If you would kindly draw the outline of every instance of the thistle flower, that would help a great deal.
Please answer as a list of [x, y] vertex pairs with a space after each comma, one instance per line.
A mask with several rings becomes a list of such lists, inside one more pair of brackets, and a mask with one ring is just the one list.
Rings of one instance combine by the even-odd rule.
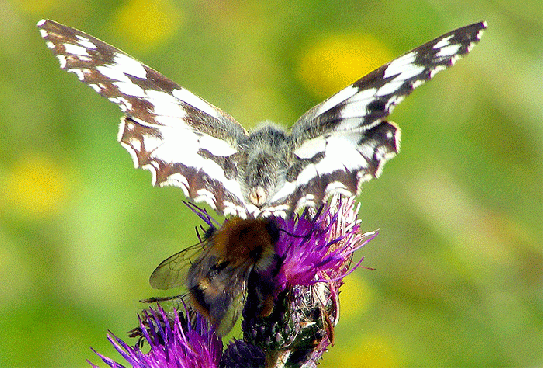
[[264, 367], [266, 358], [264, 352], [256, 346], [241, 340], [234, 340], [228, 345], [223, 354], [221, 361], [221, 367], [228, 368], [241, 368]]
[[342, 279], [357, 268], [362, 261], [363, 257], [352, 269], [350, 266], [353, 253], [373, 239], [378, 234], [374, 232], [361, 234], [357, 216], [359, 205], [355, 206], [354, 198], [343, 198], [335, 195], [329, 205], [323, 207], [312, 217], [308, 209], [300, 216], [291, 220], [276, 219], [280, 228], [284, 230], [282, 238], [276, 243], [276, 252], [283, 260], [283, 265], [277, 277], [278, 286], [280, 290], [299, 285], [309, 286], [319, 282], [342, 284]]
[[[151, 309], [143, 315], [139, 330], [152, 349], [147, 353], [143, 353], [138, 345], [132, 348], [111, 333], [108, 338], [125, 359], [134, 367], [217, 367], [221, 368], [291, 366], [315, 367], [323, 354], [334, 339], [334, 328], [338, 321], [338, 291], [343, 283], [343, 278], [360, 266], [362, 259], [352, 267], [352, 254], [376, 236], [376, 232], [362, 234], [357, 217], [358, 207], [352, 198], [347, 199], [337, 196], [319, 210], [306, 210], [300, 215], [288, 219], [270, 218], [279, 234], [273, 245], [277, 262], [274, 267], [254, 268], [248, 274], [242, 321], [243, 340], [232, 341], [222, 353], [222, 345], [213, 328], [197, 313], [188, 307], [185, 314], [169, 314], [159, 307], [155, 310]], [[221, 231], [220, 225], [203, 210], [193, 205], [188, 206], [214, 231]], [[273, 297], [273, 309], [268, 313], [262, 313], [262, 298]], [[98, 354], [106, 364], [112, 367], [122, 367], [110, 359]]]
[[[220, 339], [209, 326], [207, 321], [197, 314], [192, 319], [187, 309], [184, 315], [175, 311], [171, 314], [166, 312], [159, 306], [155, 309], [150, 308], [144, 311], [140, 321], [140, 326], [139, 330], [142, 338], [151, 346], [149, 352], [145, 353], [141, 350], [143, 345], [139, 341], [133, 348], [112, 333], [108, 333], [108, 339], [115, 348], [132, 367], [141, 368], [151, 368], [155, 367], [168, 368], [212, 368], [219, 367], [220, 359], [223, 345]], [[124, 366], [94, 351], [107, 365], [113, 368], [120, 368]], [[89, 362], [93, 367], [97, 366]]]
[[[245, 341], [260, 347], [265, 352], [268, 366], [298, 366], [311, 367], [316, 366], [318, 361], [334, 338], [334, 328], [338, 320], [338, 291], [343, 282], [343, 278], [359, 267], [363, 259], [351, 267], [353, 253], [373, 239], [378, 234], [374, 232], [361, 234], [357, 217], [358, 209], [353, 198], [343, 198], [336, 196], [318, 211], [305, 210], [302, 215], [289, 219], [275, 218], [274, 220], [281, 231], [281, 235], [275, 246], [275, 251], [282, 261], [282, 266], [275, 277], [276, 297], [273, 312], [268, 316], [263, 318], [254, 315], [248, 307], [251, 303], [247, 302], [243, 314], [242, 327]], [[249, 300], [254, 295], [249, 284]]]

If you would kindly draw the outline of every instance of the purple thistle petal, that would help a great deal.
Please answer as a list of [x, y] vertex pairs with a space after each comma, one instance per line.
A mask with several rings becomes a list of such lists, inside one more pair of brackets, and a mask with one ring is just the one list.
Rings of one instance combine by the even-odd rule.
[[214, 218], [209, 215], [205, 209], [199, 207], [195, 204], [191, 202], [183, 201], [183, 202], [188, 208], [205, 222], [209, 227], [214, 228], [221, 225], [214, 219]]
[[[108, 334], [108, 339], [125, 360], [133, 367], [150, 368], [201, 368], [212, 368], [219, 367], [222, 350], [222, 341], [198, 314], [194, 323], [190, 323], [188, 312], [182, 321], [180, 315], [175, 311], [171, 314], [166, 313], [159, 305], [156, 310], [151, 308], [144, 312], [140, 320], [140, 326], [141, 334], [150, 346], [149, 353], [142, 352], [138, 343], [133, 348], [110, 332]], [[93, 350], [109, 367], [122, 367], [124, 366], [100, 354]]]
[[276, 246], [277, 253], [283, 260], [283, 265], [277, 277], [278, 292], [297, 285], [310, 285], [320, 282], [339, 282], [361, 264], [361, 259], [352, 269], [350, 265], [352, 256], [354, 252], [366, 244], [378, 234], [375, 232], [359, 234], [359, 221], [357, 217], [358, 208], [354, 204], [354, 198], [343, 199], [335, 196], [329, 206], [325, 207], [312, 218], [307, 210], [300, 216], [289, 220], [277, 219], [279, 227], [284, 231]]

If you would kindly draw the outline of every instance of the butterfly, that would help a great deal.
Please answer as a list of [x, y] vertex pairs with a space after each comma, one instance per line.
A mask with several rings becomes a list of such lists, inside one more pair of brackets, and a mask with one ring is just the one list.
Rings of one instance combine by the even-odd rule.
[[311, 109], [300, 117], [289, 132], [275, 125], [266, 124], [249, 133], [230, 116], [132, 57], [90, 35], [50, 20], [43, 20], [37, 23], [42, 36], [59, 61], [62, 69], [73, 73], [97, 92], [119, 106], [125, 115], [121, 120], [118, 139], [132, 156], [135, 166], [151, 171], [153, 185], [180, 187], [188, 198], [207, 203], [220, 213], [247, 218], [288, 215], [307, 206], [318, 206], [334, 193], [352, 196], [359, 193], [363, 182], [379, 176], [386, 161], [395, 156], [400, 146], [400, 129], [386, 118], [399, 103], [418, 86], [430, 79], [438, 72], [452, 65], [479, 41], [487, 23], [481, 22], [466, 26], [445, 34], [380, 67]]

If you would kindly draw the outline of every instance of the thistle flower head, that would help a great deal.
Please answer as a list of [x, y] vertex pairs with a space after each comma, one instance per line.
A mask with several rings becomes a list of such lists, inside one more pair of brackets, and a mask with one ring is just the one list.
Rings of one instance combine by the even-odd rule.
[[329, 205], [323, 206], [314, 216], [307, 210], [301, 215], [289, 220], [277, 219], [280, 228], [284, 230], [280, 239], [276, 245], [276, 252], [283, 260], [283, 265], [277, 277], [278, 290], [283, 290], [298, 285], [308, 286], [320, 282], [341, 284], [343, 278], [353, 271], [359, 266], [363, 259], [358, 262], [354, 267], [350, 267], [353, 253], [373, 239], [377, 234], [376, 232], [360, 233], [359, 219], [357, 220], [358, 206], [354, 206], [354, 199], [335, 196]]
[[[274, 220], [281, 231], [279, 239], [275, 245], [275, 250], [281, 261], [281, 266], [274, 279], [275, 287], [275, 304], [271, 315], [263, 317], [257, 315], [248, 307], [257, 303], [247, 303], [243, 312], [242, 328], [244, 333], [244, 340], [259, 347], [265, 352], [267, 364], [275, 361], [277, 366], [295, 366], [314, 367], [334, 338], [334, 328], [338, 320], [338, 289], [343, 283], [343, 278], [360, 266], [362, 259], [352, 267], [351, 263], [354, 252], [366, 244], [378, 234], [374, 232], [362, 234], [359, 230], [358, 207], [352, 198], [347, 199], [337, 196], [319, 210], [313, 211], [305, 210], [303, 214], [289, 219], [275, 218]], [[249, 288], [249, 300], [256, 295], [262, 294], [256, 286], [256, 291]]]
[[[209, 326], [206, 320], [197, 314], [191, 321], [188, 310], [185, 315], [175, 312], [167, 313], [159, 306], [155, 309], [145, 310], [140, 318], [140, 334], [148, 344], [150, 348], [149, 352], [143, 353], [140, 342], [132, 347], [116, 336], [111, 333], [108, 334], [108, 339], [115, 348], [132, 367], [141, 368], [152, 368], [156, 367], [167, 368], [214, 368], [219, 366], [223, 346], [220, 339]], [[94, 351], [107, 365], [113, 368], [124, 367], [122, 365]], [[89, 362], [93, 367], [97, 366]]]
[[[239, 273], [233, 268], [234, 260], [222, 258], [221, 264], [211, 262], [209, 273], [200, 263], [203, 284], [197, 283], [198, 287], [220, 281], [224, 281], [224, 293], [228, 287], [229, 275], [235, 275], [237, 284], [243, 286], [235, 293], [244, 293], [247, 297], [239, 299], [243, 302], [243, 340], [232, 341], [225, 350], [220, 339], [205, 319], [188, 307], [185, 314], [167, 313], [159, 307], [145, 311], [140, 321], [140, 337], [150, 345], [149, 353], [142, 352], [140, 344], [131, 347], [113, 334], [109, 334], [108, 339], [132, 367], [170, 367], [191, 368], [196, 367], [213, 368], [280, 366], [295, 366], [314, 367], [333, 340], [334, 328], [338, 320], [338, 290], [343, 283], [343, 278], [360, 266], [362, 260], [352, 266], [353, 253], [374, 238], [377, 233], [360, 233], [357, 207], [353, 198], [347, 199], [337, 196], [318, 210], [306, 210], [301, 215], [286, 219], [270, 217], [271, 227], [261, 226], [255, 233], [259, 236], [261, 231], [273, 231], [278, 236], [268, 236], [273, 240], [272, 251], [273, 261], [260, 266], [259, 247], [252, 248], [247, 261], [255, 261], [254, 267], [247, 267], [245, 273]], [[220, 241], [212, 237], [223, 231], [222, 236], [231, 236], [207, 212], [193, 205], [188, 205], [210, 228], [206, 241]], [[109, 367], [123, 367], [119, 364], [97, 353]], [[246, 233], [244, 228], [236, 234], [235, 243], [248, 241], [241, 236]], [[206, 302], [209, 309], [215, 307], [214, 293]], [[250, 222], [235, 219], [244, 226], [252, 226]], [[228, 309], [230, 305], [220, 305], [220, 311]], [[229, 223], [229, 227], [236, 227], [238, 223]], [[208, 290], [201, 288], [202, 295]], [[256, 241], [250, 240], [250, 246]]]
[[264, 352], [256, 346], [241, 340], [234, 340], [228, 345], [223, 354], [221, 361], [221, 367], [228, 368], [241, 368], [264, 367], [266, 358]]

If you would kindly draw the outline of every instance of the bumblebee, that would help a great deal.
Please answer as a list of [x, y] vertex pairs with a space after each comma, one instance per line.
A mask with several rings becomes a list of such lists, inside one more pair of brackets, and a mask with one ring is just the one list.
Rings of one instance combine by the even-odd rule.
[[202, 242], [173, 255], [165, 260], [154, 270], [149, 280], [152, 287], [158, 289], [167, 289], [185, 286], [188, 293], [190, 304], [210, 321], [219, 335], [224, 335], [231, 330], [245, 304], [249, 283], [251, 286], [251, 307], [257, 316], [268, 316], [273, 309], [274, 287], [273, 278], [278, 272], [281, 262], [274, 249], [279, 237], [279, 229], [272, 218], [260, 219], [245, 219], [234, 217], [227, 220], [220, 229], [212, 227], [207, 231]]

